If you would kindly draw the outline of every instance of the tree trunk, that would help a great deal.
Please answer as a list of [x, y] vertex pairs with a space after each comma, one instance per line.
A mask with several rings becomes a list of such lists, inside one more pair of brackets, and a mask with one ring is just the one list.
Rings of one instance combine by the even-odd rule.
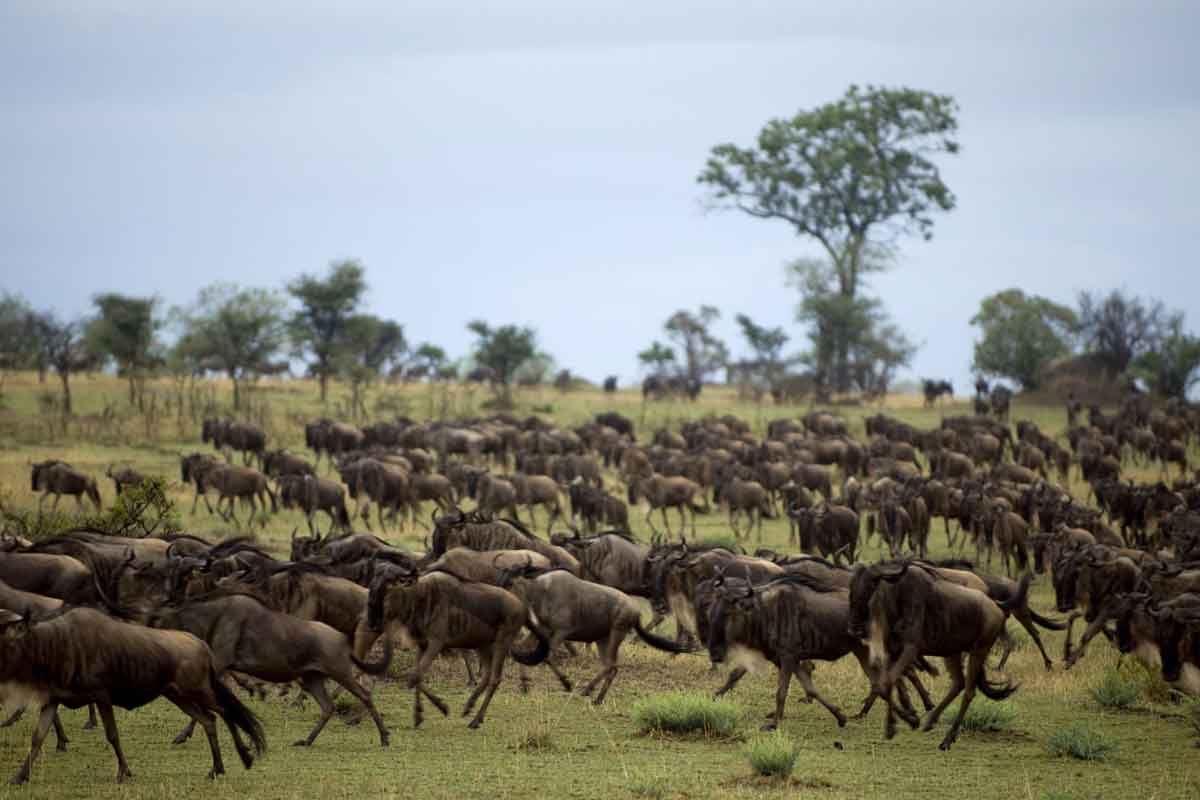
[[231, 372], [230, 375], [233, 385], [233, 404], [235, 410], [240, 410], [240, 380], [235, 374]]
[[63, 416], [69, 416], [72, 414], [72, 401], [69, 380], [69, 371], [62, 371], [59, 373], [62, 386], [63, 406]]
[[323, 369], [319, 374], [319, 390], [320, 400], [323, 405], [326, 403], [327, 393], [327, 389], [328, 375]]

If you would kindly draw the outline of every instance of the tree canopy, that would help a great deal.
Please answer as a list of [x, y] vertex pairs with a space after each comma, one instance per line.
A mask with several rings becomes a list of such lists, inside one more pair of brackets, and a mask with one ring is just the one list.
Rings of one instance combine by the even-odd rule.
[[655, 374], [660, 374], [666, 371], [668, 365], [673, 364], [676, 358], [674, 350], [670, 347], [656, 340], [644, 350], [639, 352], [637, 356], [640, 363], [649, 369]]
[[501, 402], [506, 405], [511, 404], [511, 384], [518, 369], [523, 363], [537, 355], [536, 334], [532, 328], [512, 324], [494, 327], [481, 319], [468, 323], [468, 329], [477, 336], [474, 359], [477, 364], [490, 370], [495, 382], [499, 389]]
[[224, 371], [234, 384], [234, 408], [240, 408], [242, 382], [268, 364], [281, 350], [286, 340], [285, 302], [278, 293], [259, 288], [241, 288], [233, 284], [217, 283], [201, 291], [196, 303], [190, 308], [174, 310], [181, 335], [176, 345], [177, 353], [200, 369]]
[[155, 314], [158, 303], [157, 298], [142, 298], [113, 293], [103, 293], [92, 298], [98, 312], [87, 331], [90, 346], [99, 354], [116, 362], [120, 374], [124, 375], [129, 382], [130, 403], [142, 407], [145, 374], [162, 359], [156, 348], [155, 337], [163, 322]]
[[328, 274], [324, 279], [304, 273], [286, 286], [288, 293], [301, 304], [289, 321], [289, 332], [296, 355], [312, 358], [311, 372], [318, 378], [321, 400], [326, 401], [328, 378], [337, 371], [340, 352], [346, 342], [347, 331], [366, 291], [364, 266], [353, 260], [331, 262]]
[[1200, 368], [1200, 338], [1188, 334], [1183, 330], [1183, 314], [1170, 315], [1156, 348], [1142, 353], [1131, 364], [1131, 370], [1145, 378], [1152, 391], [1164, 397], [1183, 399], [1200, 378], [1197, 373]]
[[[956, 201], [933, 159], [939, 155], [957, 153], [957, 103], [949, 96], [906, 88], [859, 87], [852, 85], [842, 98], [785, 119], [770, 119], [760, 132], [755, 145], [747, 148], [728, 143], [715, 146], [697, 180], [708, 188], [713, 207], [739, 210], [756, 218], [781, 220], [791, 225], [798, 235], [816, 241], [826, 253], [838, 293], [851, 302], [857, 298], [862, 276], [880, 262], [871, 260], [871, 251], [909, 233], [931, 238], [935, 212], [953, 210]], [[832, 365], [835, 389], [849, 389], [851, 340], [834, 332]]]
[[724, 367], [728, 359], [728, 348], [711, 330], [713, 323], [720, 318], [720, 311], [712, 305], [703, 305], [695, 312], [680, 310], [671, 315], [663, 325], [668, 338], [674, 341], [682, 355], [681, 368], [688, 381], [696, 385], [702, 384], [707, 376]]
[[1078, 300], [1079, 310], [1078, 320], [1080, 333], [1085, 349], [1094, 355], [1113, 377], [1123, 373], [1134, 359], [1157, 348], [1170, 320], [1162, 301], [1147, 301], [1115, 289], [1105, 296], [1086, 291], [1080, 293]]
[[790, 337], [781, 326], [770, 328], [756, 324], [747, 314], [737, 314], [735, 319], [753, 356], [741, 363], [742, 368], [748, 372], [750, 377], [763, 383], [762, 388], [769, 391], [775, 391], [787, 370], [787, 362], [781, 354]]
[[367, 413], [364, 401], [364, 390], [373, 382], [391, 365], [397, 364], [403, 356], [407, 348], [402, 326], [395, 322], [367, 314], [357, 314], [348, 319], [338, 341], [336, 367], [351, 387], [351, 409], [356, 416], [365, 417]]
[[1024, 391], [1037, 388], [1044, 368], [1049, 362], [1071, 353], [1071, 339], [1080, 321], [1071, 309], [1036, 295], [1027, 295], [1020, 289], [1012, 288], [986, 297], [981, 303], [980, 310], [971, 320], [971, 325], [980, 327], [981, 337], [975, 344], [973, 366], [977, 372], [1015, 380]]

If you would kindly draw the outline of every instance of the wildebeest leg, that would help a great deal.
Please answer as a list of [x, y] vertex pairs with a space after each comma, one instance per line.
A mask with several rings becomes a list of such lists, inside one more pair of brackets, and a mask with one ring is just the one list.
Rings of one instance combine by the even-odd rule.
[[53, 726], [56, 738], [56, 751], [61, 752], [67, 751], [67, 745], [69, 741], [61, 721], [60, 715], [56, 712], [53, 722]]
[[656, 535], [659, 533], [653, 524], [652, 517], [655, 509], [652, 505], [649, 510], [645, 516], [645, 521], [652, 532]]
[[96, 708], [94, 704], [88, 704], [88, 718], [83, 726], [83, 730], [94, 730], [97, 726]]
[[[934, 710], [929, 713], [921, 729], [924, 733], [930, 731], [944, 711], [963, 690], [966, 683], [964, 679], [962, 659], [962, 654], [943, 657], [943, 661], [949, 673], [951, 684], [947, 693]], [[963, 712], [960, 708], [959, 718]]]
[[[669, 525], [668, 510], [667, 506], [662, 506], [660, 510], [663, 520], [664, 527], [668, 539], [671, 533]], [[681, 511], [681, 520], [682, 518], [682, 509]], [[682, 536], [682, 529], [681, 531], [681, 538]]]
[[383, 722], [381, 715], [374, 704], [370, 693], [355, 681], [350, 674], [341, 677], [331, 676], [335, 681], [358, 699], [370, 714], [377, 727], [381, 746], [386, 747], [390, 744], [390, 735]]
[[768, 717], [768, 721], [762, 726], [762, 730], [767, 731], [775, 730], [784, 717], [785, 706], [790, 684], [791, 677], [798, 665], [794, 659], [785, 656], [781, 658], [778, 667], [778, 681], [776, 695], [776, 705], [774, 713]]
[[481, 681], [480, 685], [468, 700], [463, 712], [464, 716], [469, 712], [477, 698], [482, 694], [483, 699], [475, 716], [467, 727], [471, 729], [476, 729], [482, 724], [488, 707], [501, 681], [504, 662], [508, 652], [508, 645], [503, 645], [499, 642], [494, 642], [478, 649], [481, 666]]
[[14, 776], [8, 782], [13, 785], [25, 784], [28, 780], [32, 765], [40, 752], [43, 742], [53, 723], [54, 718], [57, 712], [58, 704], [52, 702], [42, 707], [37, 724], [34, 729], [32, 736], [30, 750], [22, 766]]
[[722, 696], [733, 689], [736, 685], [747, 672], [746, 668], [742, 667], [737, 667], [731, 671], [724, 685], [714, 693], [714, 698]]
[[[572, 683], [561, 670], [557, 664], [557, 654], [564, 643], [564, 637], [560, 634], [555, 634], [551, 636], [549, 649], [549, 655], [544, 663], [548, 666], [559, 681], [564, 691], [571, 692], [573, 688]], [[526, 668], [522, 665], [521, 670], [523, 682], [527, 681]], [[523, 687], [522, 691], [524, 692], [528, 689]]]
[[442, 700], [431, 693], [423, 684], [423, 676], [428, 669], [433, 660], [440, 652], [443, 646], [441, 642], [435, 640], [428, 643], [421, 652], [416, 665], [408, 681], [410, 687], [414, 688], [414, 727], [419, 727], [423, 718], [423, 711], [420, 696], [422, 692], [444, 715], [448, 715], [448, 708]]
[[334, 713], [334, 706], [325, 689], [324, 676], [313, 673], [307, 673], [301, 679], [302, 688], [315, 699], [321, 710], [321, 715], [317, 722], [306, 738], [294, 742], [292, 746], [311, 746]]
[[600, 655], [604, 669], [588, 685], [582, 692], [584, 696], [588, 695], [603, 675], [605, 680], [593, 701], [594, 705], [600, 705], [605, 698], [608, 691], [618, 672], [617, 664], [620, 645], [630, 630], [613, 627]]
[[128, 766], [120, 744], [119, 734], [116, 724], [112, 706], [107, 703], [97, 703], [104, 727], [107, 740], [113, 750], [118, 762], [117, 783], [123, 782], [126, 777], [132, 777], [132, 773]]
[[926, 711], [930, 711], [934, 706], [933, 701], [917, 673], [915, 669], [910, 669], [906, 674], [906, 678], [918, 695]]
[[193, 734], [196, 723], [195, 717], [191, 717], [185, 727], [175, 738], [171, 743], [175, 745], [180, 745], [188, 741]]
[[17, 709], [9, 718], [0, 723], [0, 729], [10, 727], [22, 718], [26, 710], [25, 705]]
[[996, 668], [1003, 671], [1009, 657], [1015, 648], [1015, 643], [1013, 639], [1006, 628], [1001, 633], [997, 640], [1003, 642], [1004, 649]]
[[835, 718], [839, 727], [845, 727], [846, 717], [838, 708], [827, 701], [818, 693], [812, 680], [813, 666], [811, 662], [801, 662], [794, 670], [795, 676], [801, 683], [807, 695], [814, 699], [829, 711]]
[[467, 688], [473, 688], [476, 686], [476, 679], [469, 656], [469, 651], [463, 649], [460, 654], [464, 667], [467, 673]]
[[[1021, 609], [1013, 615], [1028, 633], [1037, 646], [1044, 660], [1045, 668], [1050, 671], [1053, 666], [1053, 662], [1048, 655], [1036, 627], [1031, 618], [1027, 609]], [[1003, 660], [1000, 667], [1003, 668]]]
[[[976, 690], [978, 680], [983, 676], [988, 648], [984, 648], [970, 653], [965, 681], [965, 689], [959, 710], [948, 732], [938, 748], [942, 750], [948, 750], [956, 739], [962, 722], [971, 703]], [[963, 680], [960, 654], [956, 659], [957, 665], [957, 672], [952, 672], [952, 679], [957, 684]]]
[[[1096, 634], [1102, 631], [1108, 620], [1108, 605], [1102, 608], [1093, 621], [1089, 623], [1079, 641], [1078, 646], [1065, 658], [1064, 668], [1069, 669], [1084, 655], [1087, 645]], [[1068, 635], [1068, 648], [1069, 646], [1069, 633]]]

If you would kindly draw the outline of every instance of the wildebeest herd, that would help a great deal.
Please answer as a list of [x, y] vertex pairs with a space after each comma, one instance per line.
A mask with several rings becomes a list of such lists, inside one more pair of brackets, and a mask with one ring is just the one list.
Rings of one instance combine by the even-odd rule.
[[[1013, 646], [1005, 625], [1011, 616], [1054, 667], [1038, 629], [1067, 630], [1065, 668], [1075, 664], [1098, 634], [1111, 639], [1185, 694], [1200, 695], [1200, 484], [1187, 474], [1187, 448], [1200, 430], [1200, 409], [1176, 402], [1156, 411], [1133, 396], [1114, 414], [1068, 407], [1072, 422], [1061, 442], [1026, 420], [1008, 426], [1008, 398], [991, 393], [988, 415], [946, 417], [937, 428], [924, 431], [882, 413], [865, 419], [866, 440], [851, 436], [843, 419], [824, 411], [770, 422], [763, 438], [734, 416], [708, 417], [638, 441], [632, 421], [611, 411], [573, 429], [503, 415], [451, 424], [399, 419], [362, 428], [322, 419], [304, 427], [312, 459], [267, 447], [267, 435], [251, 423], [205, 420], [201, 437], [218, 451], [181, 455], [181, 480], [195, 488], [192, 505], [235, 521], [238, 501], [250, 507], [250, 521], [281, 505], [305, 513], [308, 536], [293, 531], [290, 554], [271, 553], [248, 535], [217, 542], [186, 534], [129, 539], [83, 528], [34, 542], [6, 535], [0, 557], [0, 687], [9, 706], [38, 711], [29, 754], [13, 781], [24, 782], [51, 727], [65, 750], [59, 707], [95, 709], [116, 756], [119, 781], [130, 775], [112, 712], [166, 697], [189, 718], [179, 744], [200, 724], [210, 745], [213, 776], [224, 772], [215, 721], [223, 721], [245, 766], [266, 746], [263, 727], [225, 681], [262, 696], [265, 684], [296, 684], [320, 706], [320, 716], [300, 745], [312, 745], [335, 712], [325, 681], [332, 680], [363, 706], [385, 747], [390, 735], [361, 676], [383, 676], [397, 648], [417, 651], [403, 679], [412, 691], [413, 726], [422, 725], [424, 701], [448, 714], [428, 675], [437, 655], [458, 654], [472, 690], [462, 712], [473, 729], [483, 722], [511, 654], [527, 686], [527, 669], [545, 664], [565, 691], [573, 690], [562, 653], [594, 643], [601, 664], [580, 691], [602, 704], [620, 671], [619, 648], [630, 636], [671, 655], [705, 651], [713, 664], [732, 667], [717, 695], [732, 690], [753, 660], [775, 665], [779, 684], [768, 728], [781, 724], [792, 677], [843, 726], [848, 716], [817, 690], [814, 665], [853, 655], [864, 673], [862, 715], [882, 700], [889, 739], [898, 716], [909, 725], [932, 726], [959, 694], [963, 700], [940, 747], [951, 747], [976, 692], [1000, 700], [1018, 688], [1000, 677]], [[60, 460], [32, 466], [33, 491], [102, 504], [96, 480]], [[733, 548], [696, 541], [696, 517], [721, 509], [728, 515]], [[791, 554], [750, 546], [764, 518], [788, 517]], [[1029, 606], [1034, 574], [1049, 574], [1061, 620]], [[948, 548], [973, 552], [974, 560], [928, 560], [929, 540], [940, 517]], [[408, 527], [425, 535], [425, 552], [402, 550], [371, 532], [372, 520], [381, 534]], [[937, 657], [950, 678], [949, 691], [935, 704], [925, 687]], [[1122, 469], [1157, 464], [1163, 479], [1149, 484], [1123, 480]], [[644, 507], [652, 542], [636, 542], [628, 522], [632, 507]], [[145, 478], [132, 467], [107, 470], [119, 493]], [[1063, 485], [1077, 469], [1095, 503], [1076, 500]], [[859, 561], [873, 540], [887, 560]], [[674, 619], [674, 638], [653, 632], [667, 616]], [[1082, 615], [1087, 626], [1073, 644], [1072, 625]], [[997, 642], [1004, 646], [997, 665], [987, 663]], [[549, 538], [535, 534], [541, 510]], [[1005, 574], [990, 573], [995, 556]]]

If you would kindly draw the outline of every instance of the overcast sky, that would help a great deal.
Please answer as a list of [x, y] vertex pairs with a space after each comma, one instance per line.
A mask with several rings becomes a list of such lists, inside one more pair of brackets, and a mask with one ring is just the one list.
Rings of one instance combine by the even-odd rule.
[[464, 323], [475, 317], [534, 325], [545, 350], [582, 375], [637, 377], [636, 356], [674, 309], [713, 303], [725, 313], [720, 329], [740, 354], [733, 314], [789, 327], [796, 349], [806, 343], [793, 318], [797, 297], [782, 280], [785, 262], [816, 251], [783, 223], [703, 210], [696, 177], [712, 144], [749, 144], [765, 120], [835, 99], [854, 81], [951, 93], [960, 103], [961, 154], [942, 163], [959, 208], [937, 219], [933, 242], [902, 240], [900, 264], [872, 283], [902, 328], [921, 344], [911, 374], [950, 377], [966, 393], [974, 332], [968, 323], [984, 295], [1012, 286], [1070, 303], [1080, 289], [1126, 288], [1187, 312], [1190, 329], [1200, 329], [1200, 200], [1200, 2], [807, 2], [803, 0], [616, 0], [241, 2], [149, 0], [11, 0], [0, 4], [0, 273], [3, 287], [67, 314], [85, 313], [98, 290], [159, 295], [167, 306], [188, 302], [216, 279], [276, 288], [300, 272], [323, 272], [332, 258], [359, 257], [368, 268], [370, 311], [402, 321], [410, 341], [432, 340], [460, 356], [472, 342]]

